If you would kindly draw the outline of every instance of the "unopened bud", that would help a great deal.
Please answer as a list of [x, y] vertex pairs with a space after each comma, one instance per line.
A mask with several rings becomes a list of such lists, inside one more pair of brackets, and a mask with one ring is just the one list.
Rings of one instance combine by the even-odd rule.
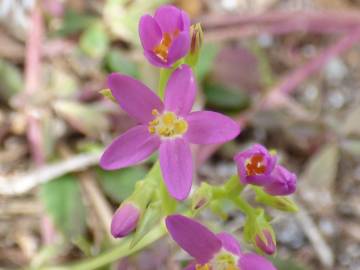
[[191, 38], [190, 49], [188, 56], [186, 58], [186, 63], [191, 66], [195, 66], [197, 63], [200, 53], [203, 42], [203, 32], [200, 22], [196, 24], [192, 25], [190, 31]]
[[271, 175], [271, 179], [272, 179], [270, 183], [264, 187], [264, 190], [268, 193], [272, 195], [280, 196], [288, 195], [294, 193], [296, 189], [297, 179], [296, 175], [288, 170], [284, 167], [280, 165], [276, 165]]
[[140, 215], [140, 211], [134, 204], [129, 202], [126, 202], [120, 206], [115, 213], [112, 220], [111, 225], [111, 233], [115, 238], [119, 238], [124, 237], [131, 233], [136, 227], [138, 223]]
[[211, 201], [212, 195], [212, 191], [211, 186], [204, 182], [203, 182], [200, 187], [196, 190], [192, 197], [192, 210], [196, 211], [204, 207]]
[[260, 250], [269, 255], [273, 255], [276, 250], [276, 245], [274, 241], [272, 233], [269, 230], [265, 229], [264, 229], [261, 234], [256, 235], [255, 240], [256, 245]]
[[271, 226], [266, 217], [263, 209], [256, 209], [255, 215], [247, 217], [244, 227], [244, 237], [247, 242], [251, 243], [260, 251], [270, 255], [274, 254], [276, 250], [276, 243], [275, 234]]

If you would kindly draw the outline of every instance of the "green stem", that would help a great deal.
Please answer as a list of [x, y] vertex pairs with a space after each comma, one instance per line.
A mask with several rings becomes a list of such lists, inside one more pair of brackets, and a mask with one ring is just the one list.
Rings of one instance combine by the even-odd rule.
[[231, 201], [243, 212], [248, 216], [253, 216], [255, 212], [255, 208], [252, 207], [245, 199], [240, 196], [235, 197], [231, 198]]
[[160, 71], [159, 83], [158, 90], [158, 94], [161, 99], [165, 98], [164, 97], [165, 88], [168, 80], [172, 72], [172, 69], [161, 68]]
[[88, 259], [79, 263], [74, 264], [61, 267], [44, 267], [39, 270], [93, 270], [109, 264], [124, 257], [131, 255], [151, 244], [162, 237], [166, 234], [166, 230], [164, 225], [156, 227], [151, 231], [135, 246], [131, 250], [129, 247], [132, 238], [127, 238], [117, 246], [106, 252], [93, 258]]

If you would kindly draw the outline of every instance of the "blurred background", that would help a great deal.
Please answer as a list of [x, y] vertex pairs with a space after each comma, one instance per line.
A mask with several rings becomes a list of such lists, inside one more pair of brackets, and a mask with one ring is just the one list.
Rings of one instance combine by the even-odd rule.
[[[296, 216], [269, 210], [276, 217], [273, 222], [278, 238], [278, 252], [274, 261], [280, 270], [345, 269], [360, 270], [360, 141], [360, 0], [133, 0], [0, 0], [0, 269], [46, 269], [50, 265], [66, 265], [96, 257], [117, 244], [108, 233], [111, 216], [119, 204], [131, 193], [135, 183], [144, 176], [153, 159], [139, 166], [112, 172], [104, 172], [96, 165], [103, 148], [113, 138], [134, 124], [114, 103], [103, 98], [98, 92], [105, 87], [106, 75], [111, 72], [122, 72], [140, 79], [153, 89], [157, 86], [158, 70], [146, 62], [139, 44], [137, 25], [140, 16], [165, 3], [173, 3], [187, 11], [194, 22], [202, 22], [205, 42], [196, 72], [198, 83], [197, 109], [203, 107], [232, 115], [244, 128], [237, 140], [224, 145], [194, 148], [197, 169], [196, 184], [204, 180], [219, 184], [237, 171], [231, 159], [235, 153], [256, 141], [277, 150], [283, 163], [299, 174], [299, 186], [295, 199], [301, 208]], [[162, 239], [143, 251], [129, 257], [95, 269], [143, 270], [162, 269], [179, 269], [186, 257], [169, 239]], [[240, 237], [244, 219], [241, 213], [225, 206], [225, 222], [206, 210], [201, 216], [215, 228], [224, 228]], [[250, 192], [246, 195], [251, 201], [254, 195]], [[73, 269], [67, 265], [60, 269]]]

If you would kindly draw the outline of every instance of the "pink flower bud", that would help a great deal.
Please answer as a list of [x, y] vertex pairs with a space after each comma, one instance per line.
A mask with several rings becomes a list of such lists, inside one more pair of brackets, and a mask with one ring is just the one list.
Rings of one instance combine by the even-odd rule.
[[265, 191], [270, 194], [273, 195], [288, 195], [294, 193], [296, 189], [297, 179], [296, 175], [280, 165], [276, 165], [271, 175], [272, 180], [269, 184], [265, 186]]
[[258, 235], [256, 235], [256, 240], [255, 238], [256, 246], [265, 253], [269, 255], [272, 255], [276, 250], [276, 245], [273, 239], [273, 237], [269, 230], [264, 229], [263, 232], [263, 237], [265, 237], [265, 239], [263, 239]]
[[136, 227], [140, 216], [140, 211], [134, 204], [130, 203], [125, 203], [120, 206], [115, 213], [112, 220], [111, 227], [111, 234], [116, 238], [120, 238], [126, 236], [132, 232]]

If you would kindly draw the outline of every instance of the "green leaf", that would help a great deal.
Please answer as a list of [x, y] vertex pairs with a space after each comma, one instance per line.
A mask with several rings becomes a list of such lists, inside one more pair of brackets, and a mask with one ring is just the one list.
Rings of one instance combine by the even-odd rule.
[[129, 196], [130, 196], [134, 189], [136, 182], [144, 178], [146, 174], [146, 170], [141, 166], [131, 167], [119, 170], [113, 171], [105, 171], [99, 168], [97, 171], [99, 182], [102, 187], [104, 191], [110, 198], [119, 203], [121, 202]]
[[67, 10], [64, 15], [63, 22], [63, 24], [60, 30], [56, 33], [55, 34], [62, 36], [66, 36], [68, 35], [77, 33], [85, 29], [90, 24], [95, 20], [95, 17], [93, 16], [77, 13], [76, 11], [72, 10]]
[[110, 124], [105, 112], [101, 111], [101, 108], [97, 107], [96, 104], [87, 105], [75, 101], [65, 100], [58, 100], [53, 105], [56, 112], [58, 114], [68, 121], [72, 127], [89, 136], [96, 137], [102, 132], [108, 129]]
[[23, 86], [23, 81], [22, 76], [19, 69], [15, 66], [8, 62], [0, 59], [0, 82], [1, 80], [0, 89], [0, 98], [2, 98], [6, 100], [18, 93], [22, 90]]
[[277, 257], [273, 258], [273, 256], [271, 259], [274, 264], [277, 268], [279, 270], [308, 270], [305, 267], [290, 259], [284, 259]]
[[198, 82], [201, 83], [204, 79], [207, 74], [211, 69], [216, 56], [217, 56], [219, 49], [216, 45], [212, 44], [204, 44], [204, 45], [201, 50], [199, 59], [198, 60], [196, 68], [196, 73]]
[[77, 239], [83, 235], [86, 229], [85, 212], [85, 207], [81, 198], [79, 183], [75, 177], [71, 175], [65, 175], [42, 185], [40, 188], [40, 198], [47, 212], [52, 219], [55, 225], [64, 235], [73, 240]]
[[119, 72], [137, 78], [139, 77], [139, 72], [135, 63], [131, 61], [123, 54], [120, 51], [116, 50], [111, 50], [106, 54], [105, 61], [105, 65], [109, 72]]
[[218, 110], [223, 110], [231, 112], [238, 112], [248, 107], [250, 103], [250, 100], [248, 96], [242, 92], [234, 90], [229, 89], [221, 85], [206, 83], [205, 86], [204, 93], [206, 97], [206, 101], [207, 107], [212, 108]]
[[109, 39], [105, 28], [103, 24], [99, 21], [90, 25], [81, 36], [80, 39], [80, 44], [79, 42], [80, 47], [85, 53], [91, 57], [96, 58], [100, 58], [104, 57], [109, 46]]

